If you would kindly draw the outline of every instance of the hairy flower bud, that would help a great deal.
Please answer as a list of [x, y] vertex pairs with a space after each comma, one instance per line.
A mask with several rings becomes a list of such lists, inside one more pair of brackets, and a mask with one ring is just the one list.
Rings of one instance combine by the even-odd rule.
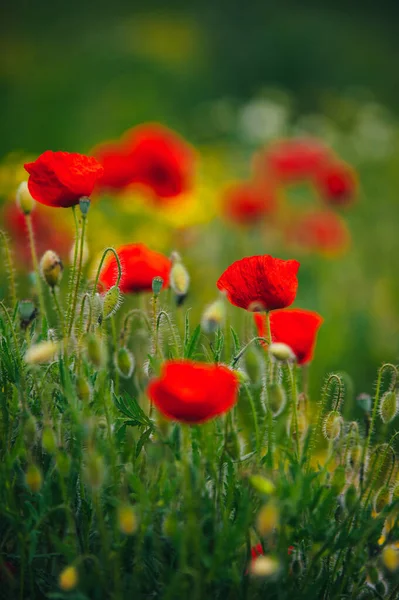
[[47, 426], [43, 428], [42, 437], [42, 446], [45, 451], [50, 454], [54, 454], [57, 449], [57, 443], [56, 438], [54, 432], [51, 427]]
[[32, 464], [33, 465], [29, 465], [25, 474], [25, 481], [27, 485], [31, 492], [36, 493], [41, 489], [43, 480], [41, 471], [36, 465]]
[[120, 531], [126, 535], [133, 535], [137, 531], [138, 525], [138, 519], [136, 513], [132, 505], [127, 504], [122, 504], [118, 509], [118, 514], [117, 512], [118, 520], [118, 524]]
[[178, 307], [182, 304], [187, 294], [190, 282], [190, 278], [186, 268], [181, 261], [181, 257], [175, 251], [171, 257], [172, 263], [172, 267], [170, 273], [170, 286], [176, 296], [176, 300]]
[[94, 452], [89, 454], [87, 458], [85, 472], [87, 481], [94, 490], [98, 490], [102, 485], [104, 481], [105, 477], [105, 468], [104, 461], [103, 457], [98, 454]]
[[43, 255], [40, 262], [40, 270], [42, 278], [45, 280], [49, 287], [53, 288], [60, 283], [62, 276], [63, 270], [63, 266], [62, 262], [60, 258], [56, 253], [51, 250], [47, 250]]
[[392, 572], [397, 570], [399, 567], [399, 549], [392, 545], [388, 545], [383, 549], [382, 554], [382, 562], [385, 568]]
[[130, 378], [133, 372], [135, 365], [134, 357], [130, 351], [126, 347], [122, 347], [118, 349], [118, 350], [115, 356], [115, 365], [120, 375], [124, 378]]
[[267, 385], [267, 405], [271, 412], [273, 417], [277, 417], [284, 410], [286, 403], [286, 394], [283, 386], [279, 383], [271, 383]]
[[384, 507], [388, 505], [390, 501], [390, 491], [388, 487], [384, 486], [385, 487], [381, 488], [374, 499], [374, 509], [375, 513], [379, 514], [384, 508]]
[[291, 348], [285, 343], [275, 342], [277, 343], [271, 343], [268, 348], [268, 351], [271, 357], [278, 361], [284, 362], [291, 361], [295, 360], [295, 355]]
[[24, 440], [27, 446], [30, 447], [35, 443], [37, 435], [37, 425], [36, 420], [33, 415], [29, 415], [27, 419], [25, 420], [23, 428]]
[[220, 298], [211, 304], [206, 307], [203, 313], [201, 321], [201, 326], [204, 332], [208, 334], [214, 333], [218, 328], [223, 326], [225, 320], [225, 316], [226, 312], [225, 303], [222, 298]]
[[103, 302], [103, 311], [102, 316], [104, 320], [109, 318], [116, 313], [122, 302], [122, 296], [118, 286], [114, 285], [107, 291], [104, 297]]
[[268, 536], [275, 530], [278, 525], [279, 516], [279, 512], [275, 504], [270, 502], [262, 507], [258, 513], [256, 522], [256, 526], [260, 536]]
[[59, 451], [56, 456], [56, 466], [59, 472], [63, 477], [67, 477], [70, 471], [71, 463], [71, 461], [68, 455], [63, 451]]
[[89, 382], [86, 377], [79, 375], [76, 379], [76, 393], [79, 399], [84, 402], [88, 402], [91, 398], [92, 390]]
[[399, 400], [398, 396], [395, 391], [387, 391], [382, 397], [380, 401], [379, 409], [379, 413], [382, 420], [384, 424], [390, 423], [396, 416], [398, 412], [399, 406]]
[[269, 479], [260, 475], [251, 475], [249, 478], [249, 482], [256, 491], [262, 494], [269, 495], [273, 494], [276, 489], [274, 483]]
[[262, 555], [252, 560], [249, 566], [249, 571], [251, 575], [258, 577], [269, 577], [275, 575], [279, 571], [280, 565], [277, 559], [269, 556]]
[[88, 358], [92, 364], [98, 368], [102, 367], [106, 361], [106, 354], [104, 345], [101, 339], [97, 335], [93, 334], [88, 336], [87, 341], [87, 354]]
[[25, 354], [24, 359], [26, 363], [31, 364], [37, 364], [49, 362], [49, 361], [54, 359], [57, 352], [59, 348], [59, 344], [51, 341], [43, 341], [30, 347]]
[[60, 588], [64, 591], [71, 591], [77, 586], [78, 582], [78, 574], [77, 569], [73, 566], [69, 566], [64, 568], [62, 572], [60, 573], [59, 578], [59, 584]]
[[19, 208], [25, 215], [29, 215], [33, 210], [35, 206], [35, 201], [31, 195], [26, 181], [22, 181], [18, 187], [16, 193], [16, 201]]
[[327, 440], [332, 441], [337, 440], [341, 433], [342, 423], [342, 418], [341, 414], [337, 411], [331, 411], [325, 418], [323, 424], [323, 433]]

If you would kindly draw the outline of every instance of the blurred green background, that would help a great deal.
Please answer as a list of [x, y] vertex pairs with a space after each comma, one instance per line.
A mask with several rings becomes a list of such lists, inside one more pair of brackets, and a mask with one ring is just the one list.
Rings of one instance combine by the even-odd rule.
[[[202, 158], [199, 179], [203, 176], [216, 199], [217, 186], [234, 177], [248, 177], [252, 151], [279, 136], [311, 133], [321, 137], [359, 170], [361, 188], [358, 203], [344, 214], [354, 239], [349, 253], [335, 260], [311, 255], [297, 256], [302, 263], [297, 305], [319, 311], [325, 317], [313, 370], [313, 390], [317, 390], [325, 373], [339, 368], [352, 374], [355, 392], [370, 391], [377, 367], [384, 360], [398, 360], [399, 305], [399, 282], [397, 264], [399, 253], [398, 226], [399, 153], [397, 111], [399, 40], [397, 33], [399, 6], [398, 2], [296, 2], [292, 0], [273, 2], [165, 2], [33, 2], [16, 0], [3, 5], [0, 23], [0, 161], [13, 151], [36, 155], [47, 149], [87, 152], [101, 140], [118, 137], [126, 129], [143, 121], [159, 121], [175, 129], [196, 145]], [[277, 246], [265, 236], [231, 237], [231, 232], [218, 220], [200, 227], [193, 243], [182, 249], [193, 277], [193, 319], [198, 319], [204, 303], [213, 299], [215, 282], [224, 267], [244, 253], [274, 253], [285, 258], [291, 251]], [[136, 222], [121, 223], [113, 203], [98, 205], [104, 221], [113, 222], [113, 235], [99, 229], [89, 234], [96, 248], [116, 242], [118, 227], [121, 241], [139, 241]], [[301, 202], [302, 195], [293, 193], [292, 202]]]

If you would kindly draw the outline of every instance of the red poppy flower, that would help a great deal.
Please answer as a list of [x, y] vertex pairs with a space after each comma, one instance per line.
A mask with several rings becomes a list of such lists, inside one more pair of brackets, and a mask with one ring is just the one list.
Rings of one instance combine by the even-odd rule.
[[104, 168], [104, 174], [99, 183], [99, 187], [111, 189], [122, 189], [131, 184], [141, 185], [155, 200], [173, 198], [190, 190], [193, 184], [194, 158], [194, 152], [190, 146], [174, 132], [157, 123], [141, 125], [128, 131], [119, 142], [113, 142], [102, 145], [94, 149], [94, 153]]
[[[120, 259], [122, 267], [122, 277], [120, 283], [120, 290], [125, 293], [134, 293], [152, 290], [152, 282], [154, 278], [158, 276], [164, 280], [163, 287], [167, 287], [169, 283], [169, 277], [171, 266], [171, 261], [164, 255], [155, 251], [151, 250], [141, 243], [122, 246], [118, 249], [117, 253]], [[116, 260], [113, 255], [105, 264], [100, 274], [99, 280], [104, 289], [108, 289], [116, 283], [118, 273]]]
[[350, 233], [344, 220], [334, 212], [325, 210], [320, 210], [312, 212], [308, 212], [301, 216], [288, 226], [285, 233], [287, 242], [312, 252], [318, 252], [333, 256], [342, 254], [348, 249], [350, 242]]
[[[312, 360], [315, 346], [317, 333], [319, 328], [323, 322], [323, 318], [317, 313], [312, 311], [299, 309], [288, 309], [273, 311], [270, 316], [270, 326], [272, 341], [287, 344], [293, 351], [296, 356], [298, 364], [306, 364]], [[259, 337], [265, 337], [266, 333], [265, 315], [255, 314], [254, 317]]]
[[97, 181], [103, 172], [103, 168], [95, 158], [75, 153], [45, 151], [36, 161], [23, 165], [29, 174], [28, 187], [33, 198], [44, 205], [55, 207], [70, 207], [79, 203], [80, 197], [90, 197]]
[[288, 182], [301, 180], [309, 178], [313, 176], [318, 168], [325, 162], [331, 158], [332, 154], [331, 150], [315, 139], [310, 138], [308, 139], [291, 139], [278, 141], [271, 145], [267, 151], [255, 156], [255, 171], [261, 175], [265, 172], [272, 174], [275, 178], [283, 182]]
[[[37, 204], [31, 214], [32, 227], [34, 232], [37, 252], [40, 257], [45, 251], [50, 249], [56, 252], [63, 259], [67, 258], [71, 247], [73, 243], [73, 236], [71, 231], [58, 219], [54, 219], [54, 211], [47, 207]], [[28, 234], [25, 216], [18, 207], [15, 202], [5, 204], [2, 216], [4, 227], [10, 236], [12, 243], [12, 248], [18, 263], [22, 266], [30, 265], [31, 257], [28, 241]]]
[[253, 560], [262, 555], [264, 555], [262, 544], [259, 543], [251, 548], [251, 556]]
[[226, 269], [217, 282], [217, 286], [219, 290], [226, 292], [228, 300], [234, 305], [250, 311], [268, 311], [286, 307], [292, 304], [296, 295], [298, 282], [296, 277], [300, 264], [297, 260], [283, 260], [267, 255], [247, 257], [235, 262]]
[[357, 190], [357, 178], [355, 170], [347, 163], [340, 161], [330, 161], [320, 167], [315, 175], [314, 182], [322, 197], [328, 204], [339, 206], [344, 206], [353, 202], [355, 198]]
[[121, 190], [132, 183], [134, 172], [134, 167], [130, 153], [129, 145], [123, 141], [106, 142], [95, 147], [92, 152], [104, 169], [102, 177], [98, 181], [96, 188], [101, 191], [113, 190]]
[[193, 182], [194, 153], [191, 147], [181, 138], [177, 134], [158, 124], [141, 125], [132, 131], [130, 142], [130, 154], [134, 167], [134, 174], [133, 181], [149, 188], [157, 197], [162, 199], [173, 198], [190, 190]]
[[168, 418], [174, 420], [192, 424], [201, 423], [224, 413], [231, 409], [237, 401], [237, 395], [239, 384], [238, 379], [233, 371], [222, 365], [201, 363], [189, 360], [182, 359], [168, 361], [163, 364], [160, 376], [152, 381], [148, 387], [148, 395], [157, 408]]
[[274, 190], [265, 187], [261, 188], [250, 182], [239, 182], [228, 187], [224, 192], [222, 200], [222, 210], [227, 219], [240, 225], [252, 225], [256, 224], [266, 216], [274, 211], [276, 204]]

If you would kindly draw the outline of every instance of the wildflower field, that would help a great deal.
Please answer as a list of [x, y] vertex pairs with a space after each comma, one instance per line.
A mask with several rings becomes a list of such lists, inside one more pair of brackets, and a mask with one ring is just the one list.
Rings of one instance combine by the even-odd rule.
[[[368, 95], [352, 89], [332, 94], [314, 112], [300, 109], [292, 92], [271, 85], [241, 103], [226, 97], [197, 106], [196, 120], [173, 119], [150, 102], [155, 118], [137, 119], [137, 114], [122, 128], [110, 117], [101, 134], [84, 143], [78, 117], [63, 123], [71, 138], [54, 121], [55, 145], [35, 151], [17, 141], [0, 158], [0, 598], [6, 600], [201, 599], [259, 600], [399, 599], [398, 333], [399, 329], [397, 258], [399, 123], [392, 111]], [[195, 46], [195, 27], [140, 17], [137, 27], [148, 55], [168, 65], [182, 65]], [[113, 32], [123, 40], [121, 27]]]

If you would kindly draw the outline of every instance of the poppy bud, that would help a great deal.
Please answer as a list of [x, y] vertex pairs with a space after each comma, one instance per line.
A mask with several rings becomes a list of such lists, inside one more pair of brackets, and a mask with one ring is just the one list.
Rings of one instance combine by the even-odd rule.
[[57, 454], [56, 459], [56, 466], [59, 472], [62, 476], [67, 477], [69, 473], [70, 469], [71, 463], [69, 456], [63, 451], [59, 451]]
[[288, 345], [284, 343], [277, 342], [275, 343], [271, 343], [268, 348], [268, 353], [269, 351], [270, 356], [279, 361], [284, 362], [291, 361], [295, 360], [295, 355], [292, 350]]
[[299, 439], [302, 440], [307, 432], [308, 427], [308, 423], [307, 418], [305, 413], [298, 411], [297, 416], [296, 431], [295, 429], [292, 414], [287, 422], [287, 432], [289, 436], [293, 439], [295, 439], [297, 434]]
[[252, 560], [249, 566], [249, 571], [251, 575], [258, 577], [269, 577], [275, 575], [278, 571], [280, 567], [278, 560], [269, 556], [262, 555]]
[[357, 444], [350, 448], [348, 452], [348, 465], [351, 469], [356, 470], [357, 470], [360, 465], [362, 456], [362, 452], [363, 450], [361, 445]]
[[89, 484], [93, 489], [98, 490], [102, 485], [104, 481], [105, 477], [105, 467], [103, 457], [96, 453], [91, 453], [87, 459], [85, 472], [86, 474], [86, 478]]
[[79, 199], [79, 205], [82, 215], [85, 216], [87, 215], [90, 207], [90, 198], [86, 196], [84, 196]]
[[384, 508], [384, 507], [388, 505], [390, 501], [390, 491], [388, 487], [384, 487], [379, 490], [379, 491], [374, 500], [374, 509], [376, 514], [379, 514]]
[[22, 329], [26, 329], [31, 322], [33, 321], [37, 314], [37, 310], [33, 302], [29, 300], [23, 300], [18, 303], [18, 309], [20, 317], [20, 321]]
[[37, 432], [37, 424], [35, 418], [31, 415], [29, 415], [25, 422], [23, 431], [24, 435], [24, 440], [27, 446], [32, 446], [36, 440]]
[[126, 535], [133, 535], [137, 531], [138, 525], [138, 521], [136, 513], [133, 507], [128, 504], [124, 504], [118, 508], [118, 524], [120, 531]]
[[50, 454], [54, 454], [56, 452], [57, 446], [55, 435], [51, 427], [46, 426], [43, 430], [42, 435], [42, 446], [45, 451]]
[[162, 289], [164, 281], [162, 277], [158, 276], [157, 276], [153, 278], [152, 283], [152, 289], [154, 296], [158, 297]]
[[174, 536], [176, 534], [178, 527], [178, 523], [177, 519], [175, 515], [171, 513], [169, 513], [169, 514], [165, 516], [163, 523], [163, 532], [165, 536], [170, 538]]
[[180, 256], [176, 253], [172, 253], [172, 267], [170, 273], [170, 285], [176, 296], [176, 300], [178, 307], [182, 304], [187, 294], [190, 282], [190, 278], [188, 273], [184, 265], [182, 264]]
[[274, 531], [278, 524], [279, 514], [277, 507], [273, 503], [268, 503], [263, 506], [260, 510], [257, 516], [256, 526], [258, 531], [261, 536], [265, 536], [269, 535]]
[[135, 364], [134, 358], [130, 351], [126, 347], [122, 347], [118, 349], [118, 350], [115, 356], [115, 364], [118, 371], [120, 375], [124, 378], [130, 378], [133, 372]]
[[258, 492], [262, 494], [269, 495], [274, 493], [276, 488], [272, 481], [260, 475], [253, 475], [249, 477], [249, 481], [253, 488]]
[[31, 346], [27, 351], [24, 358], [25, 362], [29, 364], [36, 364], [45, 363], [55, 358], [56, 353], [60, 345], [51, 341], [44, 341]]
[[379, 413], [382, 420], [384, 424], [390, 423], [394, 419], [398, 412], [398, 396], [395, 391], [388, 391], [382, 396], [379, 407]]
[[240, 452], [241, 452], [239, 440], [237, 435], [235, 431], [229, 431], [226, 437], [225, 444], [225, 448], [228, 455], [234, 460], [240, 459]]
[[89, 359], [93, 365], [99, 368], [105, 364], [106, 360], [105, 350], [104, 345], [97, 335], [89, 335], [87, 341], [87, 355]]
[[87, 402], [90, 400], [92, 391], [89, 381], [84, 377], [79, 375], [76, 379], [76, 393], [79, 399], [85, 402]]
[[225, 308], [225, 304], [222, 298], [220, 298], [208, 306], [205, 310], [202, 316], [201, 322], [201, 326], [204, 332], [208, 334], [214, 333], [218, 328], [223, 326], [225, 319], [226, 310]]
[[78, 574], [77, 569], [73, 566], [68, 566], [60, 573], [59, 580], [59, 584], [60, 588], [64, 591], [71, 591], [77, 586], [78, 582]]
[[325, 418], [323, 424], [323, 433], [327, 440], [332, 441], [336, 440], [340, 436], [342, 423], [342, 417], [338, 411], [331, 411]]
[[122, 297], [118, 286], [114, 285], [107, 291], [104, 297], [102, 309], [103, 309], [102, 315], [103, 319], [109, 318], [116, 313], [122, 302]]
[[277, 417], [284, 410], [286, 403], [286, 395], [285, 391], [283, 387], [280, 383], [272, 383], [267, 385], [267, 404], [273, 416], [273, 417]]
[[25, 474], [25, 481], [27, 485], [31, 492], [36, 493], [41, 489], [43, 479], [42, 478], [42, 474], [40, 470], [37, 466], [32, 464], [28, 468]]
[[35, 201], [31, 195], [26, 181], [22, 181], [16, 191], [16, 201], [19, 208], [25, 215], [29, 215], [33, 210], [35, 206]]
[[63, 269], [63, 265], [61, 260], [57, 254], [51, 250], [47, 250], [43, 255], [40, 262], [40, 270], [42, 278], [45, 280], [49, 287], [53, 288], [60, 283], [62, 277]]
[[397, 570], [399, 567], [399, 551], [395, 546], [389, 545], [384, 548], [382, 552], [382, 561], [385, 568], [392, 572]]
[[349, 511], [351, 511], [354, 507], [358, 499], [358, 492], [356, 488], [352, 483], [347, 489], [344, 496], [344, 502], [345, 508]]

